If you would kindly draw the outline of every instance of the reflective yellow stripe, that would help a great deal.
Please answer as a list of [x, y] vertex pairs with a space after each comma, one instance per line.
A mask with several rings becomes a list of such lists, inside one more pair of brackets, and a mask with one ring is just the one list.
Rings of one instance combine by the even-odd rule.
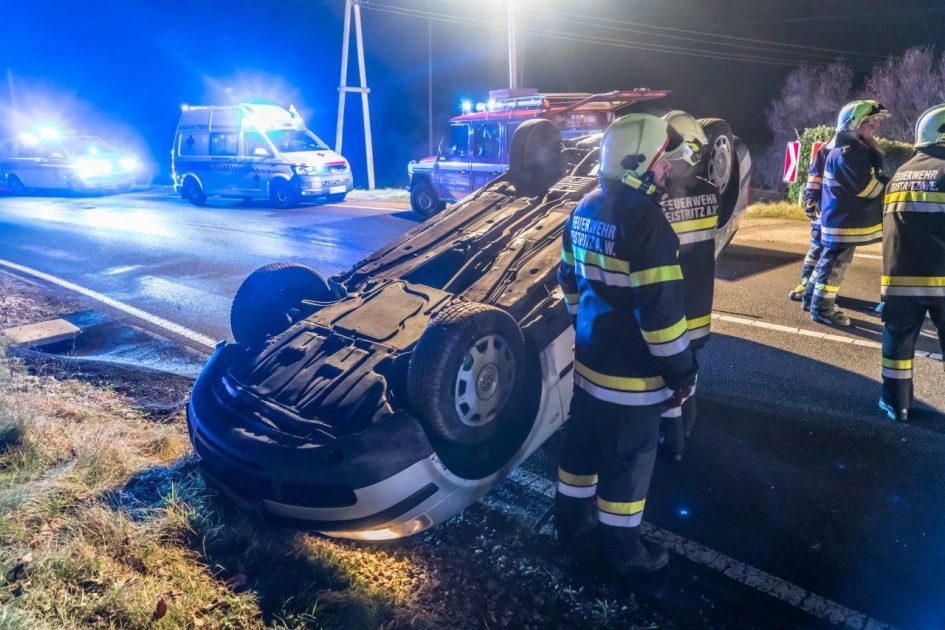
[[[688, 329], [692, 330], [706, 326], [711, 324], [711, 313], [705, 316], [688, 320]], [[800, 288], [803, 290], [803, 287]]]
[[813, 176], [808, 178], [808, 183], [822, 183], [822, 177], [817, 176]]
[[880, 231], [882, 230], [882, 224], [878, 224], [874, 226], [859, 228], [833, 228], [822, 226], [823, 233], [830, 235], [865, 235]]
[[839, 292], [839, 286], [828, 285], [823, 283], [816, 283], [815, 286], [816, 289], [823, 290], [834, 293]]
[[664, 343], [675, 340], [683, 334], [687, 329], [687, 319], [684, 317], [675, 324], [669, 327], [660, 330], [652, 331], [641, 330], [642, 335], [647, 343], [654, 344]]
[[598, 483], [598, 474], [586, 475], [578, 475], [569, 473], [559, 467], [558, 472], [558, 480], [572, 486], [579, 487], [587, 487], [595, 485]]
[[628, 261], [621, 260], [616, 258], [610, 257], [600, 253], [573, 246], [574, 258], [579, 261], [596, 266], [608, 271], [623, 273], [629, 273], [630, 269], [630, 265]]
[[664, 386], [663, 377], [622, 377], [607, 375], [592, 370], [576, 360], [573, 365], [575, 372], [582, 376], [593, 384], [606, 388], [621, 391], [640, 392], [658, 390]]
[[578, 303], [580, 295], [577, 293], [563, 293], [563, 299], [566, 303], [570, 305], [574, 305]]
[[903, 191], [892, 193], [887, 193], [885, 197], [885, 203], [905, 202], [908, 201], [915, 202], [938, 203], [945, 203], [945, 193], [941, 192], [904, 191]]
[[878, 187], [881, 187], [881, 182], [875, 178], [871, 178], [871, 180], [861, 192], [856, 195], [862, 198], [867, 198], [875, 196], [878, 191]]
[[945, 277], [925, 277], [903, 276], [881, 276], [881, 282], [882, 286], [910, 286], [933, 287], [945, 287]]
[[572, 253], [563, 248], [562, 247], [562, 252], [561, 257], [563, 262], [573, 266], [574, 264], [574, 257]]
[[718, 217], [716, 216], [701, 219], [689, 220], [671, 224], [673, 229], [677, 233], [684, 233], [712, 228], [717, 227]]
[[902, 370], [908, 370], [913, 369], [914, 363], [914, 359], [906, 359], [900, 360], [884, 358], [882, 360], [882, 366], [888, 368]]
[[683, 279], [682, 268], [678, 265], [672, 265], [652, 268], [633, 272], [629, 274], [631, 286], [636, 287], [652, 284]]
[[644, 511], [645, 499], [631, 502], [616, 502], [608, 501], [598, 497], [597, 502], [598, 508], [603, 511], [613, 514], [622, 515], [631, 515]]

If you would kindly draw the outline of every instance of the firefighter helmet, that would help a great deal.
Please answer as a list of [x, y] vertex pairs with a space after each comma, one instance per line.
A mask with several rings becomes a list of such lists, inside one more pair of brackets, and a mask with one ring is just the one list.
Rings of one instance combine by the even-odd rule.
[[888, 110], [876, 100], [858, 100], [846, 104], [840, 111], [838, 116], [836, 129], [838, 132], [845, 131], [852, 131], [857, 129], [865, 122], [872, 119], [883, 119], [889, 116]]
[[693, 166], [698, 164], [702, 154], [701, 153], [708, 143], [708, 140], [702, 127], [696, 119], [688, 113], [681, 110], [674, 110], [661, 117], [681, 135], [686, 143], [689, 144], [693, 154], [684, 160]]
[[601, 143], [600, 176], [617, 180], [633, 188], [641, 188], [645, 182], [647, 191], [652, 187], [652, 169], [659, 160], [672, 160], [685, 159], [691, 156], [692, 150], [679, 133], [664, 120], [654, 115], [637, 113], [625, 116], [614, 121], [605, 131]]
[[916, 124], [915, 131], [916, 135], [915, 146], [916, 148], [928, 146], [936, 144], [945, 143], [945, 104], [939, 104], [925, 111], [919, 118]]

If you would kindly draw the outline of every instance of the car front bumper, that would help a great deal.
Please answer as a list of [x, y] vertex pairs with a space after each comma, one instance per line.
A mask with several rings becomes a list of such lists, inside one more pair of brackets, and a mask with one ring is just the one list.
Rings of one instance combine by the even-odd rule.
[[322, 176], [312, 175], [296, 175], [299, 192], [302, 196], [325, 196], [341, 194], [346, 194], [353, 189], [353, 177], [350, 171]]
[[264, 518], [340, 537], [369, 540], [393, 539], [417, 533], [447, 519], [475, 501], [491, 487], [492, 480], [469, 481], [452, 474], [438, 458], [418, 422], [402, 410], [356, 434], [321, 445], [278, 432], [266, 424], [251, 420], [254, 414], [236, 412], [219, 389], [217, 363], [225, 344], [221, 344], [198, 378], [186, 412], [189, 435], [207, 480], [244, 507], [251, 509]]

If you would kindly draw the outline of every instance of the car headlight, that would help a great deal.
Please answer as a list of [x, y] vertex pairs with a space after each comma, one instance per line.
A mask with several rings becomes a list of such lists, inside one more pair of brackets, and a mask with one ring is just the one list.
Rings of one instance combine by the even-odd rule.
[[136, 171], [138, 168], [138, 163], [136, 159], [131, 157], [126, 157], [119, 159], [118, 163], [121, 169], [128, 171]]
[[84, 179], [92, 177], [102, 176], [110, 174], [113, 169], [113, 165], [109, 160], [103, 159], [81, 159], [73, 162], [73, 168], [80, 177]]

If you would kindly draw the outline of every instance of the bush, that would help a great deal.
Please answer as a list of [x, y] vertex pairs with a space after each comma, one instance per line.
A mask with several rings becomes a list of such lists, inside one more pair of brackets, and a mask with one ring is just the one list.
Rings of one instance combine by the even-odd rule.
[[[799, 135], [800, 149], [797, 181], [789, 186], [789, 199], [798, 204], [803, 204], [803, 192], [806, 185], [808, 171], [811, 159], [811, 150], [815, 142], [828, 142], [833, 136], [835, 132], [834, 127], [822, 126], [806, 129]], [[884, 153], [884, 170], [890, 175], [914, 155], [914, 150], [911, 144], [885, 138], [877, 138], [877, 143]]]

